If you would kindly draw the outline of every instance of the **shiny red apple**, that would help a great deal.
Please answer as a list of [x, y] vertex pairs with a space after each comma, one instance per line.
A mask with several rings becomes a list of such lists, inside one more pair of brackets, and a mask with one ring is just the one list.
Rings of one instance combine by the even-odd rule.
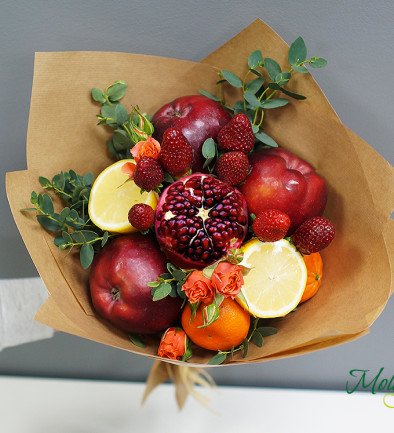
[[167, 297], [159, 301], [152, 301], [151, 288], [147, 286], [148, 282], [155, 281], [159, 275], [166, 272], [166, 260], [158, 245], [153, 237], [136, 233], [121, 236], [108, 243], [94, 259], [90, 275], [90, 291], [93, 305], [98, 314], [123, 331], [141, 334], [154, 334], [167, 328], [176, 322], [180, 313], [182, 300], [178, 298]]
[[325, 181], [310, 164], [283, 148], [255, 151], [250, 157], [251, 172], [246, 180], [239, 188], [246, 200], [249, 212], [257, 215], [261, 210], [276, 209], [287, 213], [291, 220], [289, 235], [303, 222], [308, 219], [323, 213], [327, 199], [327, 190]]
[[202, 95], [189, 95], [180, 97], [166, 104], [155, 113], [152, 120], [155, 129], [154, 136], [157, 140], [161, 142], [164, 131], [169, 127], [175, 127], [180, 129], [191, 145], [194, 150], [194, 157], [193, 172], [202, 170], [203, 160], [201, 151], [202, 145], [207, 138], [211, 138], [216, 139], [218, 133], [223, 126], [230, 121], [231, 117], [229, 113], [221, 104]]

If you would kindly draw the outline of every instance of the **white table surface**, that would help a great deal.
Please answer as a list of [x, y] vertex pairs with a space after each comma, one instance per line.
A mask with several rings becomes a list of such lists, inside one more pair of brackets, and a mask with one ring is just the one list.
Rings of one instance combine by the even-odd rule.
[[[118, 433], [145, 432], [181, 433], [207, 432], [284, 433], [290, 432], [311, 433], [356, 432], [391, 431], [394, 424], [394, 410], [384, 406], [382, 394], [356, 393], [349, 395], [344, 392], [222, 387], [208, 393], [214, 413], [190, 398], [181, 412], [176, 408], [172, 385], [161, 385], [150, 397], [143, 407], [140, 402], [144, 388], [144, 384], [109, 382], [0, 377], [0, 433]], [[394, 397], [389, 404], [394, 404]]]

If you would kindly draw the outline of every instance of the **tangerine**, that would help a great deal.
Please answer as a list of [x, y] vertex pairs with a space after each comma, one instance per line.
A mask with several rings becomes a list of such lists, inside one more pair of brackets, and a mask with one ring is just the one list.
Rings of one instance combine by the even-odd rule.
[[184, 308], [181, 319], [182, 327], [192, 342], [205, 349], [216, 351], [222, 351], [229, 350], [241, 344], [248, 334], [250, 323], [250, 316], [238, 303], [230, 298], [225, 298], [219, 306], [219, 318], [211, 324], [203, 328], [199, 328], [203, 323], [203, 308], [205, 307], [202, 303], [197, 310], [194, 318], [192, 318], [192, 312], [189, 304]]
[[320, 253], [311, 253], [313, 254], [303, 256], [307, 269], [307, 281], [300, 303], [305, 302], [316, 294], [320, 287], [322, 282], [323, 272], [323, 262]]

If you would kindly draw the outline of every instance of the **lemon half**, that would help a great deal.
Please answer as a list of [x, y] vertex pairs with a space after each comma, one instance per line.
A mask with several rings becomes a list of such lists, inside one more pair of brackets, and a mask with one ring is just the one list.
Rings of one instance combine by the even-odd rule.
[[262, 242], [257, 239], [252, 239], [242, 247], [244, 255], [241, 265], [248, 267], [250, 271], [244, 277], [244, 284], [237, 300], [252, 316], [263, 318], [281, 317], [287, 314], [297, 306], [303, 294], [307, 280], [307, 272], [305, 263], [302, 256], [291, 243], [284, 239], [274, 242]]
[[158, 199], [157, 195], [154, 191], [141, 193], [140, 188], [132, 181], [127, 181], [129, 177], [126, 173], [122, 172], [122, 168], [125, 163], [135, 163], [134, 159], [125, 159], [112, 164], [100, 173], [93, 184], [90, 195], [88, 207], [89, 217], [94, 224], [105, 231], [120, 233], [129, 233], [137, 230], [129, 224], [128, 213], [130, 209], [134, 204], [141, 203], [148, 204], [154, 209], [156, 208]]

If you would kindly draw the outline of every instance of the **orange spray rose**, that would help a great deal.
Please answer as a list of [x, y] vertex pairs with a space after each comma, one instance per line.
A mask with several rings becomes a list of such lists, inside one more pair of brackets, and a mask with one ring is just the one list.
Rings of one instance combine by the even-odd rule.
[[211, 279], [212, 284], [214, 288], [220, 293], [226, 297], [229, 297], [233, 299], [237, 296], [240, 290], [244, 283], [242, 272], [242, 268], [240, 266], [228, 263], [229, 262], [221, 262], [216, 268], [213, 273]]
[[182, 289], [185, 293], [190, 303], [193, 303], [201, 301], [205, 304], [209, 304], [213, 302], [214, 292], [210, 279], [206, 278], [202, 271], [194, 270], [187, 279], [185, 283], [183, 284]]
[[134, 145], [134, 147], [130, 150], [132, 155], [137, 163], [142, 157], [149, 157], [154, 159], [158, 159], [160, 152], [160, 143], [152, 137], [148, 137], [146, 141], [140, 141]]
[[176, 360], [182, 359], [185, 355], [187, 351], [187, 337], [185, 332], [180, 328], [175, 327], [171, 327], [166, 330], [161, 339], [160, 344], [158, 350], [158, 356], [165, 358]]

